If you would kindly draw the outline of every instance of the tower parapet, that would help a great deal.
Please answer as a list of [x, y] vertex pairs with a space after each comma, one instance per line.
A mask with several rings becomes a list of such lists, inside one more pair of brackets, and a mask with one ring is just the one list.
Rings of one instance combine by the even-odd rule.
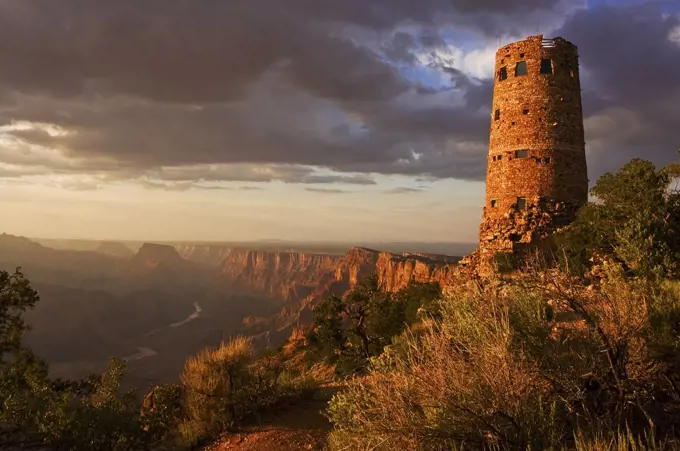
[[546, 39], [539, 35], [501, 47], [496, 53], [494, 89], [486, 183], [486, 200], [480, 234], [480, 251], [484, 254], [499, 252], [512, 252], [537, 242], [540, 237], [572, 221], [579, 207], [587, 201], [588, 186], [580, 86], [578, 55], [576, 46], [562, 38]]

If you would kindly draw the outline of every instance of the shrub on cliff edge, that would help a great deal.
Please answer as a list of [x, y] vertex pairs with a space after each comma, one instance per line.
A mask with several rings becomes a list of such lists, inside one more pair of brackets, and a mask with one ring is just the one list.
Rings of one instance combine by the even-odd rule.
[[181, 377], [185, 397], [186, 419], [178, 425], [182, 444], [193, 445], [240, 425], [248, 417], [278, 403], [301, 395], [315, 388], [304, 374], [296, 374], [286, 368], [280, 354], [256, 355], [250, 340], [240, 337], [225, 343], [214, 349], [206, 349], [186, 361]]
[[409, 325], [419, 320], [419, 312], [430, 308], [441, 295], [440, 286], [435, 283], [412, 283], [395, 293], [388, 292], [380, 288], [376, 275], [365, 279], [352, 289], [343, 299], [331, 297], [323, 301], [314, 309], [315, 321], [306, 338], [313, 352], [309, 353], [310, 359], [323, 360], [336, 365], [336, 375], [345, 376], [363, 372], [367, 368], [370, 358], [380, 355], [385, 347]]

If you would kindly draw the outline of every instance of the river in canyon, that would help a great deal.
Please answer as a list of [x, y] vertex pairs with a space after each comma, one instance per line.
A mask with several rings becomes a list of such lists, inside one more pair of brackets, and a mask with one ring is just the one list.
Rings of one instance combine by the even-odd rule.
[[[185, 325], [199, 318], [203, 310], [201, 306], [198, 302], [193, 302], [194, 311], [187, 318], [181, 321], [173, 323], [164, 328], [157, 329], [149, 333], [147, 336], [153, 335], [163, 330], [180, 327]], [[134, 361], [146, 359], [158, 355], [157, 351], [153, 349], [145, 347], [137, 347], [137, 353], [122, 358], [127, 361]]]

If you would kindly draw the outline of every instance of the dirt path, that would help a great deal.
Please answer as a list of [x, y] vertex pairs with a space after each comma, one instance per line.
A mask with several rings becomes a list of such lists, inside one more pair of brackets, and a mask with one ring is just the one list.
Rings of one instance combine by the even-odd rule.
[[328, 434], [331, 429], [331, 425], [321, 412], [326, 408], [328, 402], [336, 390], [329, 388], [323, 388], [312, 398], [298, 405], [283, 409], [264, 415], [261, 419], [261, 426], [250, 427], [243, 431], [223, 437], [219, 442], [204, 449], [204, 451], [290, 451], [313, 450], [319, 451], [325, 449]]

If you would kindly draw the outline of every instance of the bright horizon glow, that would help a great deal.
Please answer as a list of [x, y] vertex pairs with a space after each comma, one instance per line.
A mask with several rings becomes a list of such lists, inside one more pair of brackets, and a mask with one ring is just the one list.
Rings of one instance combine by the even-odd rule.
[[[447, 180], [408, 186], [413, 181], [404, 177], [380, 177], [378, 185], [369, 187], [305, 186], [273, 182], [251, 190], [205, 189], [189, 189], [180, 192], [146, 188], [127, 183], [108, 185], [95, 190], [71, 190], [28, 182], [12, 185], [9, 196], [5, 195], [2, 206], [5, 217], [0, 232], [49, 239], [78, 239], [132, 241], [254, 241], [272, 239], [291, 241], [412, 241], [435, 242], [476, 242], [484, 195], [484, 183]], [[8, 186], [0, 182], [0, 190], [6, 190]]]

